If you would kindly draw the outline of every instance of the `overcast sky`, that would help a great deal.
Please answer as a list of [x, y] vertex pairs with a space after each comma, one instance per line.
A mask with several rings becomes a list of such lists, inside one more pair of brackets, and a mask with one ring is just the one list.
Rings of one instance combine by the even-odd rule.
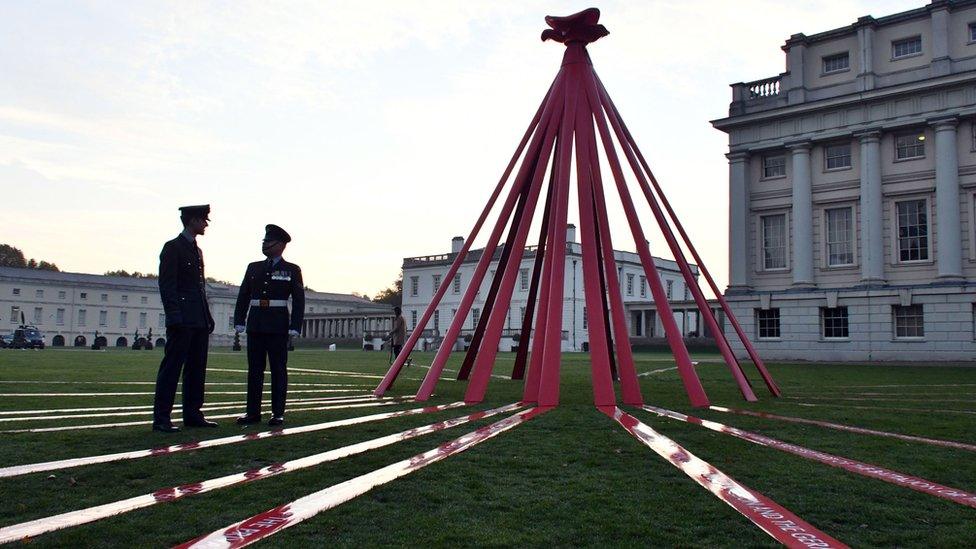
[[[467, 235], [559, 66], [563, 45], [538, 40], [547, 14], [565, 15], [590, 6], [594, 2], [492, 1], [291, 2], [253, 1], [56, 2], [0, 0], [0, 241], [20, 247], [27, 256], [56, 262], [63, 270], [98, 273], [114, 269], [156, 272], [161, 245], [180, 231], [177, 206], [210, 202], [212, 225], [201, 241], [209, 276], [239, 282], [247, 262], [259, 259], [264, 224], [278, 223], [294, 236], [285, 257], [303, 266], [306, 283], [318, 291], [375, 293], [397, 277], [403, 257], [445, 253], [454, 235]], [[589, 47], [594, 65], [708, 265], [724, 287], [727, 274], [727, 140], [707, 122], [726, 115], [731, 93], [727, 84], [775, 76], [784, 70], [783, 42], [794, 32], [815, 33], [852, 23], [861, 15], [881, 16], [925, 5], [923, 1], [630, 1], [598, 3], [610, 35]], [[615, 248], [634, 250], [618, 208], [611, 208]], [[657, 233], [649, 230], [654, 255], [668, 255]]]

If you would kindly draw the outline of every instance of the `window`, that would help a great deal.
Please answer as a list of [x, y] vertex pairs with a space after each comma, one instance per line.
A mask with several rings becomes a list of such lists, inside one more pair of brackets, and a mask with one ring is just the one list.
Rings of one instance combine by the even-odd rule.
[[127, 303], [128, 301], [128, 295], [122, 295], [121, 297], [121, 301], [124, 303]]
[[417, 326], [417, 311], [412, 309], [411, 314], [411, 328], [415, 329]]
[[439, 332], [439, 310], [435, 310], [433, 316], [433, 328], [435, 332]]
[[[147, 312], [139, 312], [139, 328], [145, 329], [147, 326]], [[230, 314], [228, 328], [233, 328], [233, 316]]]
[[520, 324], [524, 322], [525, 317], [526, 309], [525, 307], [520, 307]]
[[976, 42], [976, 23], [968, 23], [968, 42]]
[[821, 315], [821, 323], [822, 335], [824, 339], [839, 338], [849, 338], [848, 307], [824, 307], [820, 309]]
[[853, 209], [848, 207], [825, 210], [827, 266], [842, 266], [854, 264], [853, 241], [854, 237], [853, 230]]
[[121, 328], [126, 328], [127, 326], [127, 311], [121, 311], [120, 314], [119, 320], [119, 324]]
[[417, 296], [419, 288], [419, 276], [411, 276], [410, 279], [410, 296]]
[[58, 297], [60, 298], [58, 299], [66, 299], [66, 291], [59, 291]]
[[787, 268], [786, 248], [787, 244], [786, 229], [786, 214], [781, 214], [761, 216], [762, 246], [762, 265], [764, 270], [783, 269]]
[[35, 291], [35, 298], [43, 298], [44, 296], [44, 290], [42, 289], [38, 289], [36, 290]]
[[108, 294], [101, 294], [100, 299], [103, 302], [107, 302], [108, 300]]
[[455, 294], [459, 294], [461, 290], [461, 276], [460, 274], [456, 274], [453, 281], [453, 291]]
[[[234, 326], [233, 315], [228, 315], [228, 320], [227, 327], [229, 330], [233, 330]], [[140, 313], [140, 327], [145, 327], [142, 325], [143, 317], [144, 313]]]
[[85, 300], [87, 299], [87, 293], [85, 292], [81, 292], [80, 295], [80, 299]]
[[11, 324], [18, 324], [19, 322], [20, 308], [17, 306], [11, 306], [10, 313], [10, 320], [9, 318]]
[[438, 291], [441, 283], [441, 276], [443, 275], [437, 274], [433, 275], [432, 274], [433, 284], [433, 291], [436, 292]]
[[35, 307], [34, 309], [33, 322], [36, 324], [43, 324], [43, 309], [40, 307]]
[[628, 296], [632, 296], [633, 294], [634, 278], [634, 274], [627, 274], [626, 281], [626, 292]]
[[673, 294], [673, 281], [671, 280], [667, 280], [666, 283], [666, 298], [671, 301]]
[[529, 268], [520, 269], [520, 291], [527, 291], [529, 288]]
[[922, 53], [922, 44], [920, 35], [909, 38], [898, 40], [892, 42], [892, 58], [897, 59], [917, 55]]
[[86, 325], [87, 317], [87, 311], [84, 309], [79, 309], [77, 313], [78, 321], [78, 325], [80, 326], [84, 326]]
[[757, 334], [759, 339], [777, 339], [781, 337], [780, 326], [780, 312], [778, 308], [764, 310], [756, 309], [756, 316]]
[[147, 304], [148, 302], [148, 297], [146, 296], [141, 296], [140, 301], [141, 304]]
[[159, 313], [158, 316], [158, 327], [162, 328], [165, 327], [165, 314], [163, 313]]
[[13, 288], [12, 291], [12, 295], [17, 296], [21, 295], [20, 294], [20, 288]]
[[906, 306], [894, 305], [893, 311], [895, 338], [920, 338], [924, 337], [924, 326], [923, 309], [922, 305], [914, 305]]
[[103, 310], [99, 312], [99, 326], [103, 326], [101, 327], [107, 326], [107, 311]]
[[583, 307], [582, 318], [583, 325], [582, 328], [584, 329], [588, 329], [588, 323], [587, 310], [585, 306]]
[[763, 178], [773, 178], [785, 176], [785, 156], [781, 155], [763, 156]]
[[689, 288], [686, 284], [683, 289], [683, 299], [686, 301], [690, 300], [689, 299]]
[[925, 154], [924, 142], [925, 138], [924, 134], [917, 132], [895, 136], [896, 160], [906, 160], [924, 158]]
[[58, 308], [56, 312], [56, 322], [58, 326], [64, 325], [65, 312], [65, 308]]
[[926, 201], [922, 199], [896, 203], [899, 262], [928, 260], [928, 234]]
[[476, 328], [478, 323], [480, 319], [480, 309], [476, 308], [473, 308], [471, 312], [472, 324], [472, 328]]
[[826, 74], [845, 71], [849, 69], [849, 52], [845, 52], [841, 53], [822, 57], [823, 65], [823, 73]]
[[642, 297], [646, 297], [646, 276], [642, 275], [639, 277], [640, 289], [640, 296]]
[[830, 145], [825, 147], [825, 170], [835, 170], [851, 168], [851, 147], [850, 143]]

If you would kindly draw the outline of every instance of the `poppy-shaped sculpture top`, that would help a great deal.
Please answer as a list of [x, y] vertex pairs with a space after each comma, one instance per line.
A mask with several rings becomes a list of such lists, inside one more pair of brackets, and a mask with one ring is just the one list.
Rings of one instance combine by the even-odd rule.
[[541, 37], [543, 41], [550, 39], [561, 43], [580, 42], [585, 44], [593, 42], [609, 34], [608, 30], [602, 25], [598, 24], [600, 13], [598, 8], [590, 8], [568, 16], [546, 16], [545, 21], [552, 28], [543, 31]]

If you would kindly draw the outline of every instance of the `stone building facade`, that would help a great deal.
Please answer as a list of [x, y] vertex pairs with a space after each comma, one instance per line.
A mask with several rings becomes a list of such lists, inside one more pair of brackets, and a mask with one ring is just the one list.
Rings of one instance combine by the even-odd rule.
[[[409, 331], [414, 330], [440, 284], [451, 284], [427, 326], [418, 348], [432, 348], [440, 343], [440, 336], [448, 329], [483, 251], [471, 249], [454, 280], [444, 282], [443, 278], [463, 244], [463, 237], [454, 237], [451, 253], [405, 258], [403, 262], [403, 310]], [[636, 253], [614, 250], [629, 333], [631, 341], [664, 336], [643, 268]], [[563, 308], [563, 351], [582, 351], [588, 346], [585, 300], [583, 290], [581, 246], [576, 240], [576, 227], [570, 224], [567, 228]], [[654, 261], [674, 311], [676, 322], [684, 335], [698, 336], [699, 317], [675, 261], [655, 257]], [[510, 351], [517, 343], [513, 337], [520, 333], [535, 259], [535, 247], [527, 247], [521, 263], [499, 351]], [[501, 253], [499, 248], [477, 295], [455, 348], [464, 349], [465, 337], [472, 334], [482, 311]], [[692, 271], [697, 279], [698, 267], [691, 264]]]
[[884, 17], [865, 16], [848, 26], [812, 35], [795, 34], [785, 42], [786, 72], [772, 78], [732, 85], [733, 97], [728, 116], [711, 123], [729, 136], [730, 283], [725, 296], [765, 357], [820, 360], [971, 360], [975, 355], [976, 250], [976, 2], [936, 0], [924, 7]]

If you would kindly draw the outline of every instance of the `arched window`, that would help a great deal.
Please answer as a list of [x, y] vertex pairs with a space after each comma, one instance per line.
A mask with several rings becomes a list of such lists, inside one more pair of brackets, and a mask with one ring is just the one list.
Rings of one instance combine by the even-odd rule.
[[64, 336], [59, 334], [60, 335], [55, 335], [52, 340], [52, 346], [61, 347], [65, 346], [65, 340]]
[[163, 338], [158, 338], [155, 342], [155, 346], [158, 347], [164, 347], [167, 341]]
[[119, 347], [126, 347], [128, 346], [126, 337], [119, 337], [116, 342], [116, 346]]
[[73, 346], [78, 347], [83, 347], [87, 345], [87, 341], [85, 337], [82, 335], [78, 335], [74, 340]]

